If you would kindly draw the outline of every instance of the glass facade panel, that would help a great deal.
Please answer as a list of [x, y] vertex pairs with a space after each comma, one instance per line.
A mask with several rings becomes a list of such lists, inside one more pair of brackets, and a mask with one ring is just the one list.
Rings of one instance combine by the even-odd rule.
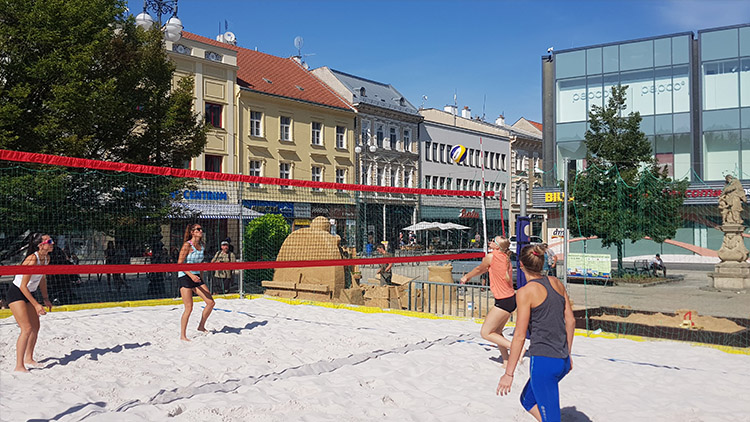
[[739, 74], [740, 82], [740, 103], [742, 107], [746, 107], [750, 106], [750, 58], [742, 58], [740, 64], [740, 70]]
[[580, 122], [578, 123], [558, 124], [556, 127], [556, 138], [557, 142], [576, 141], [584, 139], [586, 128], [586, 122]]
[[625, 114], [632, 112], [638, 111], [643, 115], [650, 115], [654, 114], [654, 71], [651, 69], [632, 72], [621, 73], [621, 85], [628, 85], [626, 92], [627, 96]]
[[740, 56], [750, 56], [750, 26], [747, 27], [739, 28], [739, 47], [740, 53], [739, 51]]
[[656, 100], [655, 114], [672, 113], [672, 70], [670, 66], [666, 68], [662, 68], [656, 69], [654, 74], [655, 76], [654, 88]]
[[739, 82], [738, 73], [739, 60], [734, 59], [715, 62], [703, 63], [703, 110], [709, 110], [738, 107], [739, 102]]
[[674, 177], [674, 158], [673, 137], [670, 133], [669, 135], [657, 135], [655, 138], [655, 143], [654, 150], [657, 161], [662, 165], [666, 166], [670, 177]]
[[679, 179], [687, 178], [691, 180], [691, 172], [692, 166], [691, 161], [692, 143], [690, 133], [674, 134], [674, 178]]
[[703, 112], [703, 131], [721, 130], [736, 129], [740, 127], [740, 120], [739, 109], [730, 109], [726, 110], [707, 111]]
[[586, 50], [587, 74], [598, 74], [602, 73], [602, 48], [594, 48]]
[[750, 128], [750, 108], [742, 108], [741, 111], [740, 122], [740, 126], [743, 128]]
[[691, 38], [688, 34], [683, 36], [673, 37], [672, 40], [672, 64], [685, 64], [689, 63], [690, 51]]
[[655, 116], [655, 128], [654, 133], [658, 135], [663, 134], [669, 134], [673, 133], [672, 122], [672, 115], [670, 114], [668, 115], [661, 115]]
[[689, 68], [690, 66], [685, 65], [683, 66], [674, 66], [672, 70], [673, 75], [672, 78], [672, 87], [671, 87], [673, 99], [673, 112], [677, 113], [684, 112], [689, 112], [691, 107], [690, 100]]
[[[564, 158], [567, 158], [571, 160], [583, 162], [586, 156], [586, 148], [584, 142], [572, 142], [560, 144], [557, 145], [557, 175], [560, 180], [562, 180], [564, 176]], [[576, 165], [577, 168], [580, 167]]]
[[617, 45], [602, 47], [603, 61], [603, 72], [615, 72], [619, 71], [619, 50]]
[[577, 78], [575, 79], [559, 80], [557, 83], [557, 122], [562, 123], [576, 121], [586, 121], [586, 105], [585, 78]]
[[690, 113], [680, 113], [673, 115], [673, 127], [674, 133], [689, 132], [691, 131], [690, 117]]
[[585, 50], [581, 50], [579, 51], [569, 52], [555, 55], [555, 61], [556, 77], [557, 79], [581, 76], [585, 75], [586, 71], [586, 65]]
[[651, 40], [620, 45], [620, 70], [623, 71], [648, 68], [654, 66], [653, 57], [653, 41]]
[[603, 101], [605, 105], [611, 95], [612, 88], [619, 84], [619, 74], [609, 74], [603, 76]]
[[592, 105], [603, 106], [602, 80], [602, 76], [596, 76], [592, 77], [587, 77], [587, 116], [592, 109]]
[[700, 34], [701, 55], [701, 60], [704, 61], [737, 57], [739, 51], [738, 40], [739, 36], [737, 28], [708, 32], [704, 32]]
[[654, 40], [654, 66], [668, 66], [672, 64], [671, 59], [671, 38], [663, 38]]
[[704, 164], [704, 180], [711, 181], [724, 179], [725, 173], [739, 174], [740, 131], [722, 131], [720, 132], [704, 132], [703, 136]]
[[750, 179], [750, 130], [743, 130], [741, 133], [741, 159], [742, 157], [741, 165], [742, 165], [741, 169], [742, 173], [740, 179]]
[[641, 127], [640, 127], [642, 132], [643, 132], [647, 135], [652, 135], [655, 133], [654, 126], [654, 116], [642, 116]]

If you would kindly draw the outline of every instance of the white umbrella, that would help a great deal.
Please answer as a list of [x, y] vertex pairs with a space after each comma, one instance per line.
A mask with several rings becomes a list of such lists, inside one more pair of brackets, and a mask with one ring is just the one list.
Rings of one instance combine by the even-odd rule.
[[427, 222], [423, 221], [404, 228], [402, 230], [407, 231], [411, 231], [432, 230], [436, 230], [441, 229], [440, 223]]

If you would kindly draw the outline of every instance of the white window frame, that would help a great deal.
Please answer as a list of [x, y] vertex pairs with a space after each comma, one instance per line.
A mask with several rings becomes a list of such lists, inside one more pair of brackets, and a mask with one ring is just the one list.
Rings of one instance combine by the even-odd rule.
[[390, 172], [390, 184], [388, 184], [392, 187], [397, 187], [398, 185], [398, 168], [391, 167]]
[[[293, 179], [293, 165], [291, 162], [281, 161], [279, 163], [279, 179]], [[279, 189], [292, 189], [292, 187], [287, 185], [281, 185]], [[288, 167], [283, 171], [282, 166]], [[286, 177], [284, 177], [286, 173]]]
[[[341, 125], [337, 125], [335, 126], [336, 130], [336, 148], [344, 150], [347, 149], [346, 142], [346, 127]], [[339, 131], [341, 128], [341, 132]]]
[[411, 135], [411, 130], [407, 128], [406, 127], [403, 131], [403, 150], [407, 152], [411, 152], [412, 150]]
[[263, 135], [262, 125], [263, 119], [263, 112], [259, 111], [252, 111], [251, 109], [250, 116], [250, 136], [255, 137], [262, 137]]
[[432, 145], [431, 141], [425, 141], [425, 161], [431, 162], [431, 145]]
[[[263, 172], [264, 164], [263, 160], [256, 160], [250, 159], [248, 165], [248, 172], [250, 176], [263, 177]], [[257, 184], [251, 184], [252, 187], [261, 187], [261, 185], [256, 183]], [[254, 164], [254, 163], [257, 164], [257, 169]]]
[[361, 122], [362, 128], [361, 126], [360, 139], [360, 145], [369, 145], [371, 138], [371, 132], [370, 128], [371, 126], [370, 121], [368, 121], [362, 120]]
[[335, 183], [345, 184], [346, 182], [346, 169], [344, 168], [336, 168], [335, 173], [335, 179], [336, 177]]
[[[323, 136], [323, 123], [314, 121], [311, 124], [311, 145], [322, 146], [324, 141]], [[318, 129], [316, 129], [316, 125], [320, 125]], [[316, 136], [317, 133], [317, 138]]]
[[398, 140], [397, 129], [394, 127], [390, 127], [389, 130], [389, 149], [394, 150], [394, 151], [398, 150]]
[[[288, 142], [292, 142], [292, 118], [289, 116], [280, 116], [280, 127], [279, 125], [280, 130], [279, 135], [280, 141]], [[288, 124], [284, 124], [284, 119], [288, 119]]]
[[[323, 166], [317, 165], [312, 165], [311, 168], [311, 181], [316, 182], [323, 182], [323, 173], [324, 171]], [[312, 188], [312, 191], [319, 192], [322, 190], [319, 188]]]

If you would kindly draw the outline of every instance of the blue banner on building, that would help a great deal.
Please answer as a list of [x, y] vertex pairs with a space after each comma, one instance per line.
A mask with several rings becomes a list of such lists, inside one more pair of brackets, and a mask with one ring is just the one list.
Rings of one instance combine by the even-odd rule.
[[288, 202], [265, 201], [257, 200], [243, 200], [243, 205], [252, 210], [265, 214], [279, 214], [287, 218], [294, 218], [294, 203]]

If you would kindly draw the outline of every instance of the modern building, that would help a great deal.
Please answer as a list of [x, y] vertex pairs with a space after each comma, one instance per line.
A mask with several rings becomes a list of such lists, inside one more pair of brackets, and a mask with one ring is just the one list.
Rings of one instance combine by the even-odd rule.
[[[357, 112], [356, 158], [359, 170], [356, 182], [360, 184], [395, 187], [418, 187], [419, 153], [417, 142], [418, 125], [422, 118], [415, 107], [392, 85], [370, 80], [325, 67], [312, 70], [313, 74], [353, 105]], [[363, 192], [360, 199], [363, 233], [359, 234], [359, 245], [363, 244], [370, 236], [372, 240], [386, 241], [397, 245], [401, 228], [413, 224], [416, 219], [418, 200], [415, 195], [373, 192]]]
[[[211, 47], [210, 55], [206, 53], [206, 61], [222, 62], [227, 54], [236, 56], [236, 89], [226, 101], [233, 104], [234, 115], [233, 137], [226, 136], [226, 144], [232, 144], [234, 166], [226, 168], [226, 172], [256, 176], [338, 183], [355, 183], [354, 146], [355, 109], [344, 99], [312, 75], [300, 61], [294, 58], [282, 58], [193, 34], [183, 32], [183, 40], [201, 43]], [[353, 238], [356, 225], [355, 194], [351, 192], [245, 184], [240, 195], [244, 206], [254, 212], [282, 214], [293, 228], [308, 226], [311, 219], [320, 215], [334, 219], [337, 233], [345, 239]], [[217, 113], [226, 117], [231, 110], [221, 107], [225, 103], [217, 103]], [[206, 117], [211, 116], [207, 107]]]
[[[559, 219], [557, 209], [561, 199], [557, 185], [564, 172], [563, 163], [567, 158], [569, 168], [581, 170], [585, 167], [586, 148], [583, 141], [587, 126], [588, 113], [593, 105], [604, 106], [613, 85], [627, 85], [627, 112], [639, 111], [643, 118], [641, 129], [651, 142], [656, 159], [667, 167], [670, 175], [676, 179], [686, 178], [691, 181], [683, 214], [700, 216], [687, 219], [674, 240], [667, 245], [657, 245], [638, 242], [639, 246], [631, 249], [639, 254], [646, 254], [661, 250], [668, 253], [704, 253], [706, 248], [716, 250], [721, 245], [722, 233], [715, 228], [721, 220], [715, 207], [725, 174], [731, 174], [741, 179], [746, 188], [750, 188], [750, 23], [736, 26], [709, 29], [557, 51], [542, 57], [543, 111], [544, 187], [534, 190], [534, 206], [551, 208], [550, 215]], [[700, 211], [693, 207], [704, 206]]]
[[[488, 236], [501, 234], [504, 226], [508, 234], [508, 188], [510, 184], [510, 174], [508, 164], [510, 155], [511, 131], [507, 128], [472, 118], [470, 109], [466, 107], [458, 114], [456, 107], [451, 105], [442, 110], [434, 109], [422, 109], [418, 111], [425, 120], [420, 124], [419, 141], [422, 152], [420, 177], [423, 188], [474, 191], [494, 191], [498, 194], [485, 200], [485, 208]], [[469, 227], [450, 247], [468, 247], [477, 234], [484, 240], [481, 215], [482, 211], [481, 199], [477, 197], [422, 196], [420, 206], [420, 218], [425, 221], [450, 222]], [[466, 160], [459, 164], [450, 159], [450, 151], [455, 145], [463, 145], [467, 150]], [[482, 171], [481, 151], [484, 150], [484, 175]], [[480, 248], [482, 243], [473, 246]]]

